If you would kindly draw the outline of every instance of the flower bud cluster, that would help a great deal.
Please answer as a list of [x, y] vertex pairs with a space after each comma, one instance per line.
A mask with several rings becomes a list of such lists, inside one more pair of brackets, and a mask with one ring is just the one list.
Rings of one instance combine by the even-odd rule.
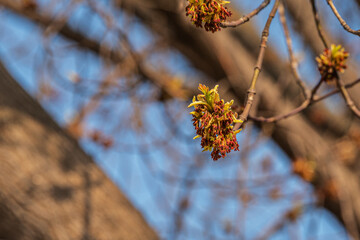
[[318, 69], [323, 79], [327, 81], [330, 81], [336, 78], [337, 74], [337, 72], [343, 73], [344, 71], [347, 67], [345, 64], [347, 57], [348, 59], [349, 53], [344, 50], [341, 45], [337, 45], [332, 44], [330, 48], [331, 49], [325, 49], [323, 53], [318, 57], [317, 56], [316, 60], [318, 64]]
[[237, 119], [237, 114], [232, 111], [231, 108], [233, 101], [225, 103], [221, 98], [221, 101], [217, 91], [218, 85], [216, 85], [214, 89], [209, 90], [205, 85], [199, 84], [199, 90], [204, 94], [199, 94], [196, 98], [194, 97], [192, 102], [188, 107], [194, 106], [195, 110], [190, 113], [193, 117], [192, 121], [196, 131], [197, 136], [193, 139], [201, 137], [201, 145], [204, 151], [212, 151], [211, 155], [214, 161], [218, 160], [221, 156], [223, 158], [232, 150], [239, 151], [239, 145], [236, 138], [236, 134], [240, 132], [241, 129], [234, 131], [233, 128], [233, 124], [242, 121]]
[[221, 0], [188, 0], [188, 4], [186, 7], [186, 16], [191, 16], [191, 20], [195, 25], [197, 27], [202, 27], [204, 22], [204, 27], [206, 31], [217, 32], [215, 31], [221, 30], [220, 23], [226, 20], [226, 18], [231, 16], [232, 14], [224, 5], [230, 2], [229, 1]]

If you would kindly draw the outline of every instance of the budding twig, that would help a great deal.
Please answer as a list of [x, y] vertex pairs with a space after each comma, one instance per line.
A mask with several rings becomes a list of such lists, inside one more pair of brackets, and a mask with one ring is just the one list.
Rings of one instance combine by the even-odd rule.
[[238, 123], [234, 126], [234, 130], [240, 128], [243, 123], [247, 120], [251, 107], [253, 103], [256, 92], [255, 88], [256, 82], [261, 71], [263, 59], [264, 59], [265, 51], [267, 44], [269, 33], [269, 29], [272, 21], [275, 16], [276, 13], [279, 5], [279, 0], [276, 0], [267, 20], [267, 21], [263, 30], [262, 35], [260, 46], [260, 50], [254, 70], [254, 72], [250, 87], [247, 92], [247, 97], [246, 104], [244, 110], [239, 117], [239, 119], [243, 122]]
[[345, 30], [353, 34], [360, 36], [360, 30], [356, 30], [358, 31], [352, 29], [341, 16], [337, 10], [332, 0], [326, 0], [331, 9]]
[[243, 24], [247, 22], [253, 17], [259, 13], [261, 11], [269, 4], [271, 0], [264, 0], [258, 7], [248, 14], [242, 17], [237, 20], [229, 22], [223, 22], [219, 25], [224, 28], [229, 27], [236, 27]]

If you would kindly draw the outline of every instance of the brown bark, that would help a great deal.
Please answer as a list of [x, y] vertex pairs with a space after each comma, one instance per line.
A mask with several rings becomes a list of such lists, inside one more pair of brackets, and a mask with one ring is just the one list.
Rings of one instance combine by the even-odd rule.
[[118, 188], [81, 149], [76, 141], [67, 135], [49, 116], [10, 76], [2, 65], [0, 65], [0, 239], [58, 239], [62, 240], [71, 239], [99, 239], [103, 240], [122, 239], [158, 239], [156, 234]]

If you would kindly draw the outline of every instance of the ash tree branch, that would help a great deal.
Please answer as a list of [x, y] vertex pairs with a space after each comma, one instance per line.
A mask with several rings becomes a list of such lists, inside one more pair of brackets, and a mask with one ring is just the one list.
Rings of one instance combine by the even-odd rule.
[[297, 68], [298, 64], [294, 56], [293, 50], [292, 47], [292, 42], [289, 31], [285, 15], [284, 5], [282, 1], [279, 6], [279, 11], [280, 21], [282, 25], [284, 32], [286, 40], [287, 48], [288, 48], [290, 65], [293, 76], [294, 75], [296, 82], [299, 86], [300, 87], [305, 98], [305, 99], [309, 97], [310, 93], [309, 89], [307, 87], [303, 81], [302, 81]]
[[315, 95], [317, 91], [321, 85], [323, 81], [321, 78], [311, 91], [311, 93], [305, 101], [298, 107], [294, 109], [288, 113], [283, 114], [273, 117], [268, 118], [262, 117], [252, 117], [251, 119], [255, 121], [261, 122], [265, 122], [270, 123], [278, 121], [289, 117], [299, 113], [300, 112], [307, 108], [313, 102]]
[[325, 35], [321, 26], [320, 21], [319, 15], [316, 7], [315, 0], [310, 0], [312, 6], [312, 10], [314, 18], [317, 31], [320, 38], [325, 48], [329, 48], [327, 47], [329, 46], [326, 40]]
[[340, 77], [337, 77], [336, 81], [338, 88], [339, 88], [342, 95], [347, 105], [352, 112], [359, 118], [360, 118], [360, 111], [355, 104], [350, 96], [350, 95], [347, 90], [343, 81]]
[[238, 123], [234, 126], [234, 130], [239, 129], [242, 125], [245, 121], [246, 122], [252, 105], [253, 103], [256, 92], [255, 86], [259, 75], [261, 71], [263, 59], [264, 59], [265, 51], [267, 44], [269, 33], [269, 29], [272, 21], [275, 16], [276, 12], [277, 12], [280, 0], [276, 0], [274, 5], [270, 13], [262, 33], [262, 36], [260, 46], [260, 50], [254, 70], [253, 77], [252, 79], [250, 88], [248, 90], [246, 104], [244, 110], [239, 117], [239, 118], [242, 122], [243, 123]]
[[[316, 96], [315, 95], [313, 103], [317, 102], [322, 101], [322, 100], [327, 98], [331, 96], [340, 92], [340, 89], [336, 89], [328, 93], [323, 96], [319, 97]], [[357, 84], [360, 83], [360, 78], [352, 82], [345, 85], [344, 86], [346, 89], [351, 88]]]
[[332, 0], [326, 0], [332, 11], [337, 18], [340, 23], [345, 30], [352, 34], [360, 36], [360, 30], [356, 30], [358, 31], [352, 29], [341, 16], [335, 6]]
[[263, 10], [270, 2], [272, 0], [264, 0], [258, 7], [248, 14], [242, 17], [237, 20], [229, 22], [225, 22], [221, 23], [221, 27], [225, 28], [228, 27], [236, 27], [243, 24], [247, 22], [253, 17]]
[[[265, 118], [266, 117], [261, 117], [249, 116], [249, 119], [256, 122], [260, 122], [273, 123], [287, 118], [295, 115], [301, 112], [306, 109], [311, 105], [313, 104], [321, 101], [342, 91], [341, 88], [336, 89], [320, 97], [316, 96], [315, 94], [314, 87], [313, 91], [312, 98], [307, 99], [298, 107], [294, 109], [287, 113], [278, 115], [273, 117]], [[348, 84], [342, 86], [345, 90], [347, 95], [348, 95], [346, 89], [351, 88], [357, 84], [360, 83], [360, 79], [358, 79]], [[359, 111], [356, 107], [351, 99], [350, 100], [350, 105], [348, 104], [349, 108], [351, 104], [351, 106], [355, 106], [356, 110], [352, 110], [355, 111]], [[360, 112], [355, 113], [356, 114]]]

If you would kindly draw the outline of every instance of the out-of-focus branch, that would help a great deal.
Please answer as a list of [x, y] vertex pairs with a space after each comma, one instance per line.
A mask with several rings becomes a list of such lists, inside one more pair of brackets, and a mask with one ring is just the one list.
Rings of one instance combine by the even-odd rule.
[[301, 89], [303, 94], [305, 98], [309, 98], [310, 93], [307, 87], [303, 81], [302, 81], [298, 72], [297, 66], [298, 64], [294, 56], [292, 46], [292, 41], [290, 35], [289, 30], [286, 19], [284, 7], [283, 2], [281, 2], [279, 6], [279, 11], [280, 21], [282, 25], [286, 39], [287, 47], [288, 48], [290, 65], [293, 74], [297, 83]]
[[316, 26], [317, 31], [319, 36], [323, 43], [325, 48], [328, 48], [328, 44], [326, 40], [325, 35], [323, 31], [321, 26], [320, 21], [319, 15], [317, 10], [315, 0], [309, 0], [311, 1], [312, 9]]
[[[119, 63], [125, 59], [125, 56], [118, 51], [114, 51], [113, 49], [106, 45], [102, 44], [97, 41], [86, 36], [82, 33], [74, 29], [70, 26], [61, 22], [58, 24], [62, 26], [57, 29], [59, 34], [64, 37], [78, 44], [78, 46], [84, 49], [89, 50], [102, 57], [106, 59], [108, 58], [115, 63]], [[15, 13], [25, 17], [30, 20], [41, 25], [42, 26], [46, 27], [52, 24], [58, 25], [52, 17], [35, 9], [23, 8], [19, 2], [15, 2], [8, 0], [0, 0], [0, 4]], [[175, 97], [179, 97], [178, 92], [171, 88], [167, 87], [168, 79], [173, 78], [169, 75], [164, 73], [160, 74], [153, 70], [142, 62], [140, 59], [136, 59], [137, 69], [138, 67], [138, 73], [146, 79], [151, 81], [164, 92], [169, 96]]]
[[236, 27], [243, 24], [247, 22], [253, 17], [263, 10], [270, 2], [272, 0], [264, 0], [258, 7], [248, 14], [242, 17], [237, 20], [229, 22], [225, 22], [221, 23], [221, 27], [225, 28], [228, 27]]
[[267, 229], [263, 231], [260, 235], [261, 236], [254, 238], [257, 240], [264, 240], [268, 239], [283, 228], [288, 224], [290, 224], [295, 221], [301, 215], [303, 210], [304, 210], [305, 206], [299, 205], [300, 206], [296, 205], [291, 208], [282, 214], [280, 218]]
[[326, 0], [331, 9], [339, 21], [341, 25], [342, 25], [344, 29], [350, 33], [360, 36], [360, 30], [356, 30], [358, 31], [352, 29], [341, 16], [337, 10], [332, 0]]
[[[72, 41], [76, 42], [79, 46], [90, 50], [93, 52], [98, 53], [103, 52], [112, 59], [117, 62], [121, 60], [120, 56], [114, 53], [110, 48], [102, 46], [95, 40], [91, 39], [87, 37], [83, 34], [75, 30], [67, 24], [63, 24], [62, 22], [58, 24], [62, 26], [57, 29], [59, 34]], [[50, 16], [40, 12], [35, 9], [27, 8], [23, 8], [22, 4], [18, 1], [4, 0], [0, 0], [0, 4], [13, 12], [30, 20], [44, 27], [54, 24], [54, 19]]]

